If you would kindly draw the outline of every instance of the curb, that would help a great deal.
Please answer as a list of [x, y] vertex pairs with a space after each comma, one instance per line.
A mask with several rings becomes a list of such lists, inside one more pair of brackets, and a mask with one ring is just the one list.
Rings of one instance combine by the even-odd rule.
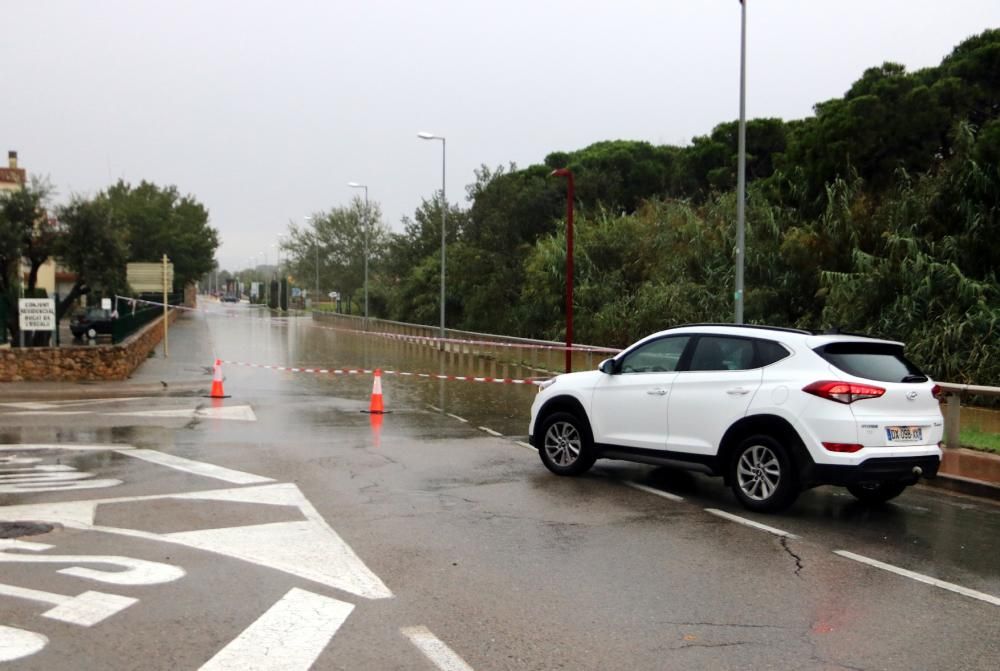
[[966, 495], [1000, 501], [1000, 485], [976, 479], [939, 473], [936, 478], [920, 480], [922, 484], [935, 489], [941, 489]]
[[148, 383], [95, 382], [91, 383], [56, 383], [51, 386], [46, 383], [34, 383], [43, 386], [27, 386], [33, 383], [10, 383], [10, 385], [0, 385], [0, 401], [43, 400], [50, 400], [88, 398], [110, 398], [125, 395], [169, 396], [181, 393], [203, 391], [208, 387], [205, 380], [187, 380], [183, 381]]

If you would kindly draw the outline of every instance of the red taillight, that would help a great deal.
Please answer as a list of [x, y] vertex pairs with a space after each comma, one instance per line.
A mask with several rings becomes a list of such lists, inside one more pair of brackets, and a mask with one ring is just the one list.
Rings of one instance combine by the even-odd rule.
[[885, 389], [877, 386], [847, 382], [833, 381], [817, 381], [803, 388], [803, 391], [832, 401], [847, 404], [860, 400], [880, 397], [885, 393]]
[[845, 453], [853, 453], [862, 449], [864, 445], [858, 444], [836, 443], [824, 442], [822, 444], [827, 451]]
[[939, 385], [935, 384], [932, 388], [931, 392], [934, 398], [938, 400], [943, 400], [944, 392]]

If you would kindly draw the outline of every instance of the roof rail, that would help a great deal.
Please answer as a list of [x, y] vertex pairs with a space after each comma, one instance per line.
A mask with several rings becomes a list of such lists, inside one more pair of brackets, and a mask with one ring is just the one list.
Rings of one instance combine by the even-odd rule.
[[786, 327], [748, 324], [716, 323], [687, 323], [671, 327], [669, 328], [697, 327], [703, 327], [707, 326], [716, 327], [727, 327], [777, 331], [793, 333], [805, 335], [815, 335], [816, 333], [808, 330]]

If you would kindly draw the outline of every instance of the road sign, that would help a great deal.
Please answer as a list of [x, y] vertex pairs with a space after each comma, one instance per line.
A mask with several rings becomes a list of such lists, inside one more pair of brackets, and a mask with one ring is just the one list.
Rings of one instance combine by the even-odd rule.
[[53, 298], [21, 298], [18, 303], [19, 313], [19, 326], [21, 330], [50, 331], [55, 330], [55, 302]]

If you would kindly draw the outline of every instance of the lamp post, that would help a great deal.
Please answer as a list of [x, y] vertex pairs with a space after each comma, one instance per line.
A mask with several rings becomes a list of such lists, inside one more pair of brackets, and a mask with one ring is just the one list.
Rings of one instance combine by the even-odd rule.
[[572, 372], [573, 315], [573, 287], [574, 281], [573, 252], [573, 225], [574, 203], [574, 175], [568, 168], [553, 170], [550, 176], [567, 177], [567, 237], [566, 288], [566, 337], [565, 368], [567, 373]]
[[362, 184], [355, 182], [350, 182], [346, 185], [352, 188], [363, 188], [365, 195], [364, 230], [364, 322], [366, 331], [368, 326], [368, 264], [369, 222], [368, 189], [367, 185]]
[[738, 174], [737, 197], [737, 257], [735, 299], [735, 324], [742, 324], [744, 315], [744, 279], [745, 239], [745, 172], [746, 156], [745, 145], [746, 127], [745, 104], [746, 42], [746, 2], [741, 0], [741, 43], [739, 120], [738, 135]]
[[445, 328], [445, 312], [446, 244], [446, 215], [447, 211], [446, 188], [446, 141], [445, 137], [426, 132], [419, 132], [418, 137], [425, 140], [440, 140], [442, 144], [442, 161], [441, 236], [440, 312], [440, 330], [441, 348], [444, 348]]

